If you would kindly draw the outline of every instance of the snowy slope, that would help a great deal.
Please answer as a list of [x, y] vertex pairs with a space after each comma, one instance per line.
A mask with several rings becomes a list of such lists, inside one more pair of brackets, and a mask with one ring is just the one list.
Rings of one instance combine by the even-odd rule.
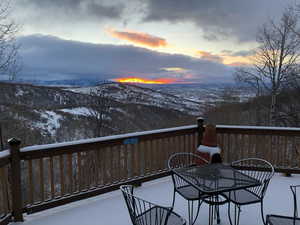
[[109, 96], [117, 101], [120, 101], [124, 103], [133, 103], [146, 105], [150, 105], [159, 107], [164, 108], [176, 110], [187, 113], [191, 115], [199, 115], [203, 113], [204, 107], [202, 103], [186, 99], [173, 95], [164, 93], [151, 89], [128, 84], [114, 83], [110, 83], [108, 84], [102, 84], [98, 86], [91, 87], [75, 88], [69, 88], [68, 90], [75, 92], [84, 94], [88, 94], [92, 91], [97, 90], [102, 90]]

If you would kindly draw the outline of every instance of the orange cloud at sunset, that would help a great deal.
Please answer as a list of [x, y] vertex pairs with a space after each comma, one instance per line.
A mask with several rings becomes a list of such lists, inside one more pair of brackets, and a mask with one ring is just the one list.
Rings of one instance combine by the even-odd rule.
[[248, 56], [223, 56], [224, 60], [223, 63], [227, 65], [237, 67], [242, 66], [246, 66], [250, 64], [251, 62], [250, 57]]
[[231, 51], [228, 53], [224, 52], [220, 54], [213, 54], [210, 52], [204, 51], [200, 51], [200, 50], [196, 52], [197, 57], [198, 56], [200, 56], [201, 59], [207, 60], [224, 64], [225, 65], [236, 67], [239, 66], [246, 66], [250, 64], [251, 62], [251, 57], [254, 55], [244, 55], [246, 56], [236, 55], [232, 54]]
[[129, 42], [142, 45], [155, 48], [156, 47], [163, 47], [167, 46], [167, 42], [165, 39], [155, 36], [145, 33], [140, 32], [128, 31], [117, 31], [113, 29], [106, 29], [107, 33], [108, 33], [112, 36], [119, 39], [129, 41]]
[[153, 80], [143, 78], [133, 77], [128, 77], [126, 78], [120, 78], [114, 79], [114, 81], [124, 83], [135, 83], [152, 84], [168, 84], [176, 82], [176, 79], [168, 78], [153, 79]]
[[195, 53], [200, 56], [202, 60], [203, 59], [205, 60], [212, 61], [221, 63], [223, 62], [223, 58], [221, 56], [214, 54], [211, 53], [206, 51], [200, 51], [200, 50]]

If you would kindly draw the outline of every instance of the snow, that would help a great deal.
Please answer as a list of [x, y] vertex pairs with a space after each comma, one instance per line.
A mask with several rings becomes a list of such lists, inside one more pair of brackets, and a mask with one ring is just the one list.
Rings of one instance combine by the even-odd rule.
[[279, 131], [277, 130], [288, 131], [300, 131], [300, 128], [294, 127], [279, 127], [263, 126], [240, 126], [224, 125], [216, 125], [217, 128], [221, 128], [238, 129], [253, 129], [258, 130], [256, 129], [261, 130], [275, 130]]
[[25, 92], [21, 89], [19, 88], [18, 88], [15, 95], [16, 97], [23, 96]]
[[153, 130], [149, 131], [137, 132], [124, 134], [108, 136], [96, 138], [86, 139], [74, 141], [59, 143], [50, 144], [44, 145], [40, 145], [25, 147], [20, 150], [24, 152], [40, 150], [46, 149], [55, 148], [73, 145], [84, 144], [92, 143], [117, 139], [124, 138], [139, 137], [137, 136], [149, 135], [157, 133], [161, 133], [175, 131], [179, 130], [192, 129], [198, 127], [195, 125], [188, 125], [190, 126], [185, 126], [170, 128]]
[[[25, 221], [22, 223], [10, 223], [13, 225], [88, 225], [132, 225], [122, 194], [119, 190], [108, 193], [95, 197], [47, 210], [37, 213], [29, 215], [25, 215]], [[264, 200], [264, 208], [265, 214], [278, 214], [291, 216], [293, 212], [293, 208], [292, 195], [289, 186], [293, 184], [300, 184], [300, 175], [294, 175], [291, 177], [285, 177], [280, 174], [276, 174], [271, 181]], [[173, 190], [173, 184], [170, 177], [167, 177], [144, 183], [141, 187], [135, 188], [134, 193], [138, 196], [155, 203], [165, 206], [171, 206]], [[260, 208], [258, 204], [242, 206], [240, 225], [256, 225], [263, 224], [260, 215]], [[177, 194], [175, 204], [174, 211], [178, 213], [188, 221], [187, 205], [187, 201]], [[206, 204], [202, 204], [200, 213], [195, 225], [208, 225], [208, 208]], [[220, 207], [220, 211], [221, 225], [229, 225], [227, 210], [227, 204]]]
[[57, 129], [60, 128], [60, 124], [59, 120], [63, 119], [62, 118], [62, 116], [58, 114], [53, 111], [52, 111], [46, 110], [48, 111], [41, 111], [43, 112], [36, 111], [40, 113], [42, 118], [46, 119], [46, 122], [38, 122], [33, 125], [34, 126], [41, 129], [46, 130], [52, 135], [55, 135]]
[[201, 146], [198, 146], [197, 151], [205, 153], [209, 153], [211, 157], [213, 154], [214, 154], [222, 152], [220, 151], [222, 150], [218, 147], [212, 147], [203, 145], [199, 145]]
[[108, 92], [110, 97], [116, 100], [116, 101], [120, 101], [126, 103], [133, 103], [146, 105], [150, 105], [159, 107], [172, 109], [188, 113], [192, 115], [199, 115], [201, 107], [201, 103], [196, 101], [192, 101], [182, 96], [179, 97], [177, 96], [155, 90], [129, 85], [124, 85], [116, 83], [112, 83], [104, 86], [99, 86], [79, 88], [66, 89], [77, 93], [88, 94], [93, 90], [102, 89]]
[[[148, 131], [136, 132], [124, 134], [108, 136], [103, 137], [86, 139], [74, 141], [59, 143], [50, 144], [44, 145], [38, 145], [26, 147], [20, 150], [24, 152], [28, 151], [32, 151], [48, 149], [61, 147], [73, 145], [84, 144], [93, 143], [103, 141], [113, 140], [115, 139], [137, 137], [145, 135], [149, 135], [153, 134], [158, 133], [170, 132], [179, 130], [192, 129], [197, 127], [197, 125], [191, 125], [187, 126], [175, 127], [172, 128], [160, 129]], [[260, 129], [281, 130], [285, 130], [300, 131], [300, 128], [291, 128], [275, 127], [271, 127], [249, 126], [234, 126], [220, 125], [215, 126], [218, 128], [227, 128], [248, 129]]]
[[0, 151], [0, 158], [2, 158], [6, 157], [10, 155], [10, 151], [8, 150], [3, 150], [5, 151]]
[[86, 107], [75, 107], [77, 108], [67, 109], [61, 109], [60, 111], [67, 113], [69, 113], [75, 115], [81, 115], [86, 116], [90, 114], [91, 112], [89, 111], [91, 110]]

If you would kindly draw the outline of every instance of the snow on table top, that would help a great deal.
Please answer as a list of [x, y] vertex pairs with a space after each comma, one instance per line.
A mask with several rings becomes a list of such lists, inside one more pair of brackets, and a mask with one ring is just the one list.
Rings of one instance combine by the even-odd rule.
[[[47, 210], [37, 213], [29, 215], [25, 215], [25, 221], [22, 223], [12, 223], [12, 225], [100, 225], [132, 225], [122, 194], [119, 190], [108, 193], [95, 197]], [[293, 212], [293, 208], [292, 195], [288, 185], [296, 184], [300, 184], [300, 175], [294, 175], [291, 177], [285, 177], [280, 174], [276, 174], [271, 181], [264, 200], [264, 208], [265, 214], [278, 214], [291, 216]], [[170, 176], [145, 183], [140, 187], [136, 188], [134, 192], [136, 195], [152, 202], [166, 206], [170, 206], [172, 201], [173, 188], [173, 184]], [[258, 225], [263, 224], [260, 215], [260, 208], [258, 204], [252, 204], [254, 205], [242, 206], [240, 225]], [[174, 211], [178, 213], [187, 220], [188, 219], [187, 206], [187, 201], [178, 195], [176, 195]], [[208, 208], [206, 204], [202, 204], [200, 213], [195, 225], [208, 225]], [[227, 204], [220, 206], [220, 216], [222, 225], [229, 225], [227, 210]]]

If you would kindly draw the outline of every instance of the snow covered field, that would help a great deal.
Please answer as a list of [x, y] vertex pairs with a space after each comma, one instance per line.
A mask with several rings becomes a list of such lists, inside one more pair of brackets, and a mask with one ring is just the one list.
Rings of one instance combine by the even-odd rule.
[[[25, 216], [25, 222], [21, 223], [11, 223], [14, 225], [98, 225], [131, 225], [128, 211], [120, 191], [115, 191], [106, 194], [85, 200], [80, 201], [34, 214]], [[271, 182], [265, 198], [265, 214], [275, 214], [292, 215], [293, 206], [292, 199], [292, 195], [288, 185], [296, 184], [300, 184], [300, 175], [294, 175], [291, 177], [285, 177], [280, 174], [275, 174]], [[153, 202], [167, 206], [171, 205], [173, 185], [170, 177], [164, 178], [149, 182], [144, 184], [135, 190], [135, 194]], [[260, 209], [259, 205], [242, 206], [241, 218], [240, 225], [254, 225], [263, 224], [260, 215]], [[187, 202], [177, 195], [175, 205], [175, 211], [187, 219]], [[195, 225], [204, 225], [208, 224], [208, 207], [204, 204], [200, 210], [200, 214]], [[220, 208], [221, 225], [229, 225], [227, 213], [227, 204]]]

